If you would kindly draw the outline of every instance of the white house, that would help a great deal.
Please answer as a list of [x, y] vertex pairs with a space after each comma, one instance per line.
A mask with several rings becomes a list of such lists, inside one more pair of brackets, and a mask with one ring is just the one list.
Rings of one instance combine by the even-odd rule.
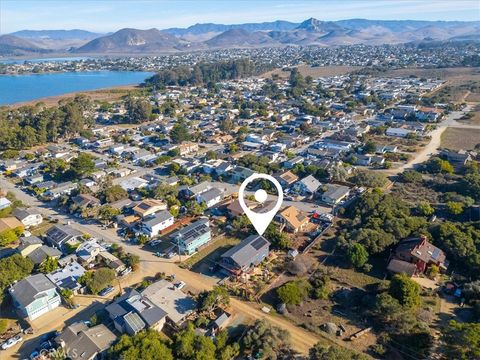
[[223, 198], [223, 190], [221, 189], [216, 188], [212, 188], [208, 190], [199, 194], [196, 198], [198, 203], [203, 203], [204, 201], [208, 209], [213, 206], [214, 206], [220, 202]]
[[10, 200], [9, 200], [5, 197], [0, 197], [0, 210], [3, 209], [4, 209], [8, 207], [12, 205], [10, 204], [12, 204]]
[[174, 224], [174, 218], [168, 210], [163, 210], [156, 213], [144, 219], [141, 225], [142, 232], [150, 237], [154, 237], [158, 235], [163, 230]]
[[36, 210], [32, 208], [28, 208], [22, 209], [18, 208], [13, 211], [13, 215], [23, 224], [25, 228], [28, 228], [32, 226], [36, 226], [42, 223], [43, 219], [42, 216], [39, 211]]

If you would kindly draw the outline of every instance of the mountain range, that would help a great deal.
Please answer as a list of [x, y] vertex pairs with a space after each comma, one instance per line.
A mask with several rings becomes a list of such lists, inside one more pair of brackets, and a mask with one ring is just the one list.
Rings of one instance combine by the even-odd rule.
[[47, 53], [114, 54], [147, 54], [166, 53], [193, 50], [231, 48], [247, 48], [296, 45], [338, 46], [364, 43], [369, 44], [393, 44], [413, 42], [432, 41], [480, 40], [480, 22], [443, 21], [381, 20], [352, 19], [336, 21], [324, 21], [311, 18], [300, 23], [281, 21], [229, 25], [221, 24], [196, 24], [186, 28], [152, 29], [144, 30], [125, 28], [113, 33], [105, 34], [94, 33], [82, 30], [45, 30], [41, 31], [25, 30], [6, 35], [0, 36], [0, 55], [7, 56]]

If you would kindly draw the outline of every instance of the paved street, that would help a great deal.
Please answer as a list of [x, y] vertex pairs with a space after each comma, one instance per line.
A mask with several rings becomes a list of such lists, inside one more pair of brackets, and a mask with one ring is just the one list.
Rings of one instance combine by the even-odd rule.
[[[197, 293], [201, 291], [210, 289], [217, 284], [218, 279], [193, 272], [181, 268], [174, 263], [175, 259], [169, 260], [156, 257], [153, 253], [138, 246], [125, 242], [116, 233], [114, 229], [104, 229], [97, 225], [87, 223], [68, 214], [59, 213], [41, 202], [34, 197], [24, 192], [4, 178], [0, 176], [0, 188], [14, 193], [16, 197], [26, 205], [37, 207], [45, 217], [54, 216], [64, 223], [69, 223], [72, 227], [89, 234], [97, 238], [122, 245], [126, 251], [139, 256], [141, 260], [139, 270], [118, 282], [124, 288], [140, 282], [146, 277], [151, 277], [160, 272], [168, 274], [175, 274], [177, 280], [187, 282], [187, 290]], [[60, 309], [41, 317], [34, 322], [35, 334], [25, 337], [26, 341], [21, 346], [16, 346], [1, 354], [15, 358], [24, 358], [39, 344], [30, 340], [40, 335], [56, 329], [61, 330], [70, 317], [78, 317], [86, 321], [93, 313], [92, 306], [96, 309], [107, 300], [97, 297], [83, 297], [79, 300], [81, 307], [75, 310]], [[255, 303], [249, 303], [234, 299], [230, 304], [235, 314], [240, 314], [246, 319], [252, 319], [267, 318], [275, 324], [289, 331], [292, 336], [294, 348], [298, 351], [304, 353], [318, 341], [318, 337], [311, 333], [294, 325], [280, 317], [266, 314], [260, 310], [260, 305]], [[238, 185], [216, 183], [213, 185], [226, 187], [228, 193], [237, 192]], [[305, 211], [316, 206], [312, 204], [305, 204]], [[116, 292], [110, 294], [109, 299], [119, 292], [119, 287]], [[285, 206], [291, 203], [297, 205], [297, 202], [285, 202]], [[17, 351], [22, 357], [14, 355]]]

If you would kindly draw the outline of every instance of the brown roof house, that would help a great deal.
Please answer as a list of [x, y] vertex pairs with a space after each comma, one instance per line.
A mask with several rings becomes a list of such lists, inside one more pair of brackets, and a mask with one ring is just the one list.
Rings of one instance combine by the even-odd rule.
[[[429, 242], [425, 236], [421, 236], [416, 238], [411, 238], [402, 240], [397, 247], [394, 253], [394, 258], [389, 262], [388, 269], [391, 271], [397, 273], [403, 272], [411, 276], [417, 273], [423, 273], [427, 270], [429, 266], [434, 265], [438, 266], [441, 270], [445, 271], [449, 264], [443, 251]], [[416, 267], [414, 272], [412, 266], [404, 264], [407, 263], [412, 264]]]
[[301, 212], [292, 206], [288, 206], [279, 213], [276, 218], [280, 223], [284, 224], [288, 231], [295, 233], [299, 232], [304, 230], [309, 222], [309, 219], [307, 215]]
[[293, 184], [298, 180], [298, 178], [295, 174], [290, 171], [285, 171], [285, 172], [278, 174], [277, 174], [274, 176], [277, 181], [281, 184], [281, 186], [285, 188], [288, 187]]
[[133, 212], [138, 216], [144, 218], [148, 216], [156, 213], [162, 210], [166, 210], [167, 209], [167, 205], [163, 201], [154, 199], [145, 199], [133, 208]]

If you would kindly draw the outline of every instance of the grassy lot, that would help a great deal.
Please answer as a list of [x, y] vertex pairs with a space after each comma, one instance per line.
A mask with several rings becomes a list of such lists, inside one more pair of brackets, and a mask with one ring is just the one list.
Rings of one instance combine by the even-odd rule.
[[216, 239], [208, 245], [189, 258], [181, 264], [181, 266], [189, 269], [193, 267], [199, 263], [204, 260], [215, 261], [220, 257], [222, 253], [226, 251], [228, 248], [232, 247], [240, 242], [240, 239], [236, 238], [221, 236]]
[[53, 223], [52, 223], [48, 221], [45, 221], [38, 226], [28, 230], [35, 236], [40, 236], [44, 234], [48, 231], [49, 228], [53, 226]]
[[441, 148], [447, 148], [453, 150], [458, 150], [462, 149], [466, 150], [470, 150], [474, 149], [476, 145], [480, 144], [480, 129], [460, 128], [447, 128], [442, 135], [441, 142]]

